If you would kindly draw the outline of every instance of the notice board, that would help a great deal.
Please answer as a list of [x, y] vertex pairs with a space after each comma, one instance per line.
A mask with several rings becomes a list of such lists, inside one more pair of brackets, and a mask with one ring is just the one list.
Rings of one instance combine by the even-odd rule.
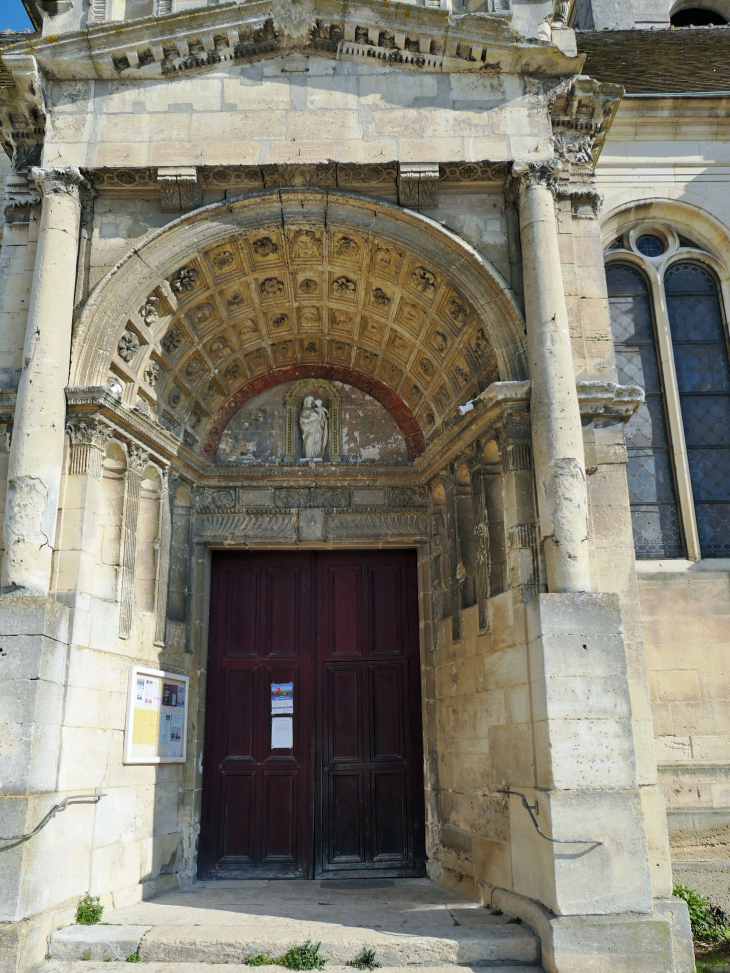
[[134, 665], [130, 668], [129, 679], [123, 762], [129, 764], [182, 763], [186, 758], [186, 734], [189, 694], [189, 676]]

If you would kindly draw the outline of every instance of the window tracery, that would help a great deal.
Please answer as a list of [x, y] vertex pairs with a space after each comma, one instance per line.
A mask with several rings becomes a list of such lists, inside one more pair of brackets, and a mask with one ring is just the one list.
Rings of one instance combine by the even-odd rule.
[[730, 557], [730, 365], [727, 322], [723, 310], [721, 278], [728, 280], [721, 263], [665, 224], [643, 224], [632, 226], [606, 248], [606, 271], [609, 303], [619, 382], [641, 385], [647, 398], [626, 426], [627, 469], [636, 554], [638, 558]]

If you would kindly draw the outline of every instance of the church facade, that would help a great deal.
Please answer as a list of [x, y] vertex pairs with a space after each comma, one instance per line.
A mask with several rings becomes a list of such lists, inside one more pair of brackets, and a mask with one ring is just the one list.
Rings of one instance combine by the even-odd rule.
[[4, 512], [0, 609], [1, 970], [28, 970], [44, 956], [49, 935], [87, 891], [113, 909], [201, 879], [426, 876], [520, 918], [539, 934], [546, 973], [687, 973], [695, 968], [686, 906], [671, 891], [681, 881], [730, 906], [730, 362], [730, 76], [723, 0], [609, 4], [601, 0], [494, 0], [415, 3], [259, 0], [202, 4], [186, 0], [27, 0], [37, 33], [0, 35], [0, 103], [5, 207], [0, 270], [0, 506]]

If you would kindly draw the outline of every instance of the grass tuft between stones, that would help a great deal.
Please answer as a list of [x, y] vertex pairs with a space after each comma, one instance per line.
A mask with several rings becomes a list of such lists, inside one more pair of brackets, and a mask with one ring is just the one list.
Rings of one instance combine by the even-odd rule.
[[100, 903], [99, 897], [92, 897], [87, 893], [80, 901], [77, 907], [75, 919], [77, 924], [88, 924], [86, 925], [98, 924], [104, 911], [104, 907]]
[[358, 955], [354, 959], [347, 961], [346, 965], [359, 970], [374, 970], [382, 965], [375, 960], [375, 950], [365, 947], [363, 947]]
[[126, 962], [131, 963], [137, 963], [141, 962], [141, 958], [139, 952], [135, 952], [126, 957]]
[[277, 957], [271, 957], [267, 954], [257, 954], [247, 957], [246, 964], [252, 966], [279, 965], [291, 970], [304, 971], [323, 969], [326, 961], [320, 953], [321, 942], [314, 944], [308, 939], [305, 943], [295, 945], [282, 955]]

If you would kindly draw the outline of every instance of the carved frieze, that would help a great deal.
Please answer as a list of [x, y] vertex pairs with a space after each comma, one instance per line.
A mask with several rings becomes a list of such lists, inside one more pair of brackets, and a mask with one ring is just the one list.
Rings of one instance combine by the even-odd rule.
[[428, 518], [426, 513], [395, 513], [365, 511], [361, 512], [345, 512], [329, 514], [326, 518], [325, 528], [327, 537], [332, 539], [351, 538], [368, 538], [401, 537], [405, 538], [426, 537], [428, 530]]

